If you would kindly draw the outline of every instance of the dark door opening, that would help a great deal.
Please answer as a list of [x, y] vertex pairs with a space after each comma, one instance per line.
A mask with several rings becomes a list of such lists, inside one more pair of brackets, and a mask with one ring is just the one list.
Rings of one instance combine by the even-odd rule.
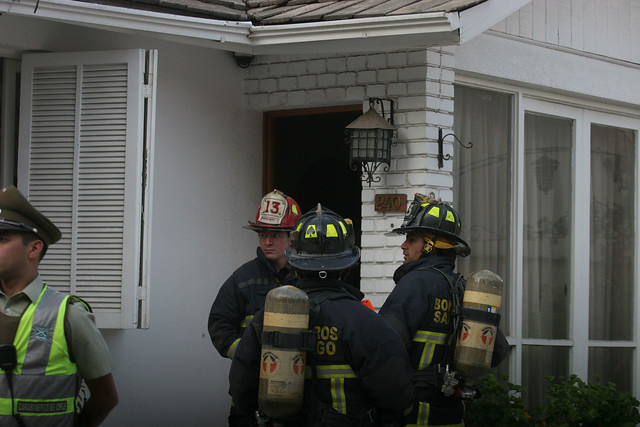
[[[344, 128], [362, 114], [362, 105], [353, 106], [268, 112], [264, 114], [265, 145], [263, 175], [263, 195], [277, 188], [293, 198], [299, 203], [303, 214], [315, 208], [318, 203], [344, 217], [352, 219], [356, 235], [356, 244], [360, 247], [361, 225], [361, 196], [362, 186], [359, 171], [350, 170], [348, 147], [344, 140]], [[351, 271], [348, 281], [359, 289], [360, 273], [359, 264]]]

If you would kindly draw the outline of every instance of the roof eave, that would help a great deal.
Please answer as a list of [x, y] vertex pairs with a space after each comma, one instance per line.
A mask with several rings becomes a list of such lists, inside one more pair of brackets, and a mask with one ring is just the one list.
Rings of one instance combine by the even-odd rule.
[[457, 13], [434, 12], [430, 13], [369, 18], [262, 26], [252, 26], [250, 33], [253, 54], [268, 54], [284, 50], [290, 53], [308, 53], [312, 47], [314, 52], [339, 52], [381, 50], [381, 48], [423, 46], [457, 44], [458, 40], [459, 19]]
[[178, 42], [219, 48], [227, 42], [230, 46], [225, 50], [249, 50], [245, 47], [249, 44], [249, 32], [252, 24], [247, 21], [231, 21], [202, 18], [155, 12], [68, 0], [22, 0], [18, 2], [10, 0], [0, 0], [0, 13], [40, 18], [54, 21], [124, 33], [137, 33]]
[[249, 21], [227, 21], [155, 12], [70, 0], [0, 0], [0, 13], [12, 14], [45, 19], [117, 32], [139, 34], [182, 43], [256, 55], [263, 54], [275, 54], [374, 51], [389, 48], [458, 44], [460, 25], [458, 13], [438, 12], [408, 15], [264, 26], [254, 26]]
[[480, 34], [486, 31], [532, 1], [533, 0], [489, 0], [479, 4], [460, 12], [459, 22], [460, 32], [460, 45], [474, 38]]

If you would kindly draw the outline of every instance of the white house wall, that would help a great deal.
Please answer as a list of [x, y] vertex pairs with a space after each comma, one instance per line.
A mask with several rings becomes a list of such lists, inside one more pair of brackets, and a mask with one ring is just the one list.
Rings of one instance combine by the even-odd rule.
[[566, 94], [585, 99], [589, 98], [619, 104], [640, 105], [640, 83], [638, 66], [633, 64], [618, 62], [582, 55], [578, 52], [568, 54], [554, 48], [503, 37], [490, 32], [481, 35], [457, 48], [455, 57], [457, 73], [514, 84], [518, 86], [535, 88], [558, 94]]
[[456, 73], [468, 74], [580, 97], [599, 99], [607, 102], [640, 105], [640, 81], [638, 77], [640, 60], [640, 29], [637, 24], [640, 14], [640, 3], [632, 0], [589, 1], [585, 0], [533, 0], [533, 1], [482, 35], [456, 48]]
[[121, 401], [104, 426], [188, 426], [221, 425], [226, 419], [230, 403], [227, 392], [229, 360], [219, 356], [210, 342], [206, 327], [208, 312], [221, 284], [239, 264], [255, 256], [256, 234], [241, 228], [252, 218], [261, 195], [262, 135], [261, 113], [242, 109], [240, 73], [230, 53], [111, 33], [31, 19], [1, 15], [0, 20], [0, 41], [10, 41], [12, 53], [23, 50], [76, 51], [139, 48], [158, 49], [157, 113], [153, 162], [149, 283], [149, 330], [103, 330], [115, 362], [114, 375]]
[[633, 0], [534, 0], [493, 28], [494, 31], [556, 46], [631, 62], [640, 63], [640, 28], [637, 23], [640, 15], [640, 2]]

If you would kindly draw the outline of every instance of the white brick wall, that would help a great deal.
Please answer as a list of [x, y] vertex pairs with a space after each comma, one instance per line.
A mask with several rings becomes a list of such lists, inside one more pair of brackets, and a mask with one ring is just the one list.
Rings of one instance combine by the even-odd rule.
[[[320, 107], [360, 103], [366, 106], [368, 97], [392, 98], [395, 102], [394, 122], [397, 129], [397, 145], [393, 148], [390, 168], [378, 183], [362, 187], [362, 245], [361, 289], [378, 309], [393, 288], [393, 273], [403, 260], [399, 246], [403, 240], [403, 236], [385, 236], [386, 232], [401, 224], [403, 215], [399, 213], [388, 214], [375, 212], [373, 202], [376, 193], [405, 193], [409, 204], [415, 192], [432, 193], [446, 201], [452, 201], [452, 188], [451, 161], [445, 161], [442, 170], [437, 166], [437, 146], [438, 128], [442, 127], [445, 134], [451, 130], [453, 123], [453, 103], [454, 57], [452, 48], [432, 49], [356, 55], [278, 57], [274, 56], [256, 57], [247, 71], [244, 100], [247, 107], [260, 110]], [[452, 154], [453, 148], [450, 136], [445, 143], [444, 153]]]

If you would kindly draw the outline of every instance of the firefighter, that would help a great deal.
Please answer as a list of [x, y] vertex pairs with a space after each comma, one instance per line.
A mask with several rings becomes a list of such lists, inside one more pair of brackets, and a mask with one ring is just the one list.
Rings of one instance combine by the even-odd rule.
[[[294, 284], [297, 280], [287, 263], [284, 251], [290, 244], [289, 234], [301, 213], [299, 206], [294, 199], [275, 189], [263, 197], [256, 213], [255, 222], [250, 221], [244, 228], [257, 232], [258, 238], [257, 257], [239, 266], [222, 285], [212, 305], [208, 320], [208, 330], [213, 344], [222, 357], [232, 359], [244, 330], [256, 312], [264, 306], [267, 293], [275, 287], [287, 284]], [[229, 418], [229, 426], [240, 425], [245, 423], [235, 411], [232, 403]]]
[[[361, 303], [363, 293], [342, 280], [360, 258], [360, 250], [354, 243], [355, 237], [352, 223], [318, 204], [317, 208], [300, 217], [292, 234], [292, 246], [284, 252], [300, 279], [296, 286], [308, 294], [309, 302], [309, 323], [315, 337], [314, 350], [307, 353], [306, 378], [304, 385], [304, 407], [297, 419], [278, 420], [276, 425], [299, 426], [355, 426], [392, 425], [393, 420], [401, 418], [411, 405], [411, 389], [412, 373], [407, 353], [399, 337], [381, 316]], [[263, 311], [258, 313], [245, 333], [235, 355], [230, 372], [231, 394], [239, 409], [247, 413], [261, 412], [258, 404], [260, 371], [269, 365], [260, 361], [264, 315]]]
[[[455, 343], [454, 328], [456, 309], [454, 305], [464, 290], [464, 278], [455, 272], [456, 257], [469, 255], [471, 247], [460, 237], [461, 223], [458, 213], [449, 205], [417, 193], [400, 227], [393, 230], [392, 234], [406, 234], [406, 238], [401, 247], [405, 261], [395, 272], [393, 278], [396, 285], [379, 311], [400, 336], [409, 354], [414, 372], [414, 403], [411, 413], [404, 419], [408, 426], [462, 426], [464, 407], [459, 392], [462, 379], [445, 373], [453, 366], [454, 347], [450, 344]], [[493, 355], [493, 365], [497, 366], [506, 353], [506, 339], [499, 329], [497, 345]], [[446, 382], [447, 378], [453, 380], [453, 384]]]

